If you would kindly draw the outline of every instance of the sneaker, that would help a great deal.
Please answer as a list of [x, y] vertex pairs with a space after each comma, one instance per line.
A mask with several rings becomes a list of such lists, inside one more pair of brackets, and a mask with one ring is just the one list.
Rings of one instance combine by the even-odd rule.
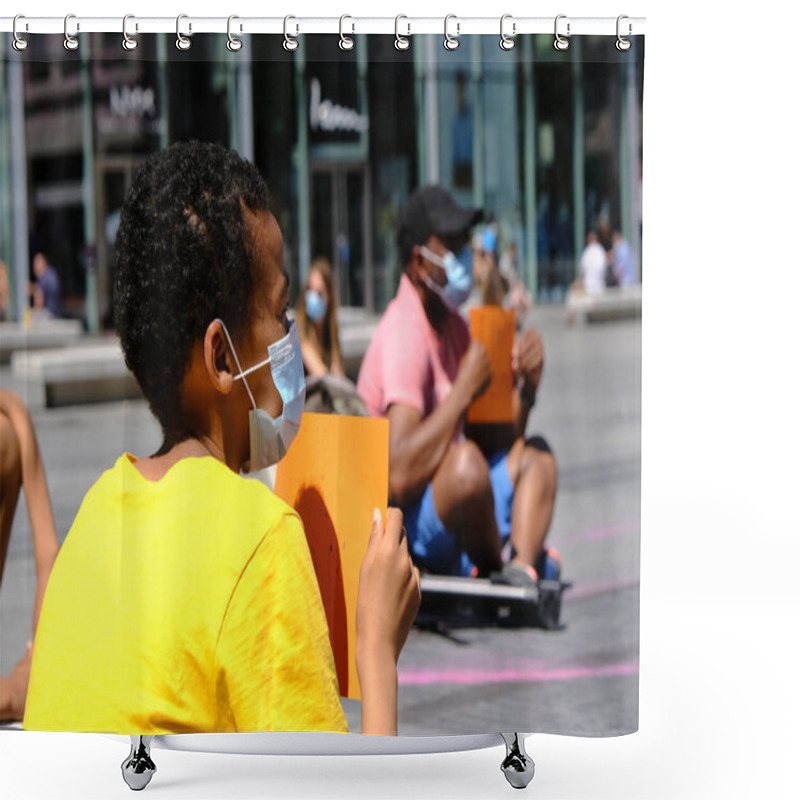
[[561, 572], [561, 559], [557, 550], [553, 546], [543, 550], [536, 562], [536, 571], [542, 580], [560, 581]]

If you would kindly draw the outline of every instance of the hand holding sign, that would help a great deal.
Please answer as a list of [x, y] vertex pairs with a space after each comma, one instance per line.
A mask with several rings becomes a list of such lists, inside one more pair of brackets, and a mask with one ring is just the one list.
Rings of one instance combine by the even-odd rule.
[[512, 398], [514, 379], [512, 368], [512, 352], [516, 330], [515, 316], [513, 310], [507, 310], [494, 306], [481, 306], [470, 309], [470, 325], [472, 338], [481, 342], [487, 352], [491, 366], [491, 381], [486, 391], [470, 407], [466, 420], [471, 423], [509, 423], [513, 421]]
[[542, 340], [538, 331], [534, 328], [528, 328], [520, 333], [512, 349], [512, 371], [514, 380], [522, 379], [528, 387], [531, 394], [535, 395], [542, 375], [544, 356]]
[[372, 548], [370, 541], [376, 507], [383, 518], [387, 511], [388, 483], [388, 440], [389, 428], [387, 420], [327, 414], [304, 413], [298, 435], [284, 459], [278, 465], [274, 492], [295, 509], [302, 518], [325, 610], [341, 696], [359, 699], [361, 694], [356, 665], [356, 610], [359, 599], [359, 576], [365, 556]]

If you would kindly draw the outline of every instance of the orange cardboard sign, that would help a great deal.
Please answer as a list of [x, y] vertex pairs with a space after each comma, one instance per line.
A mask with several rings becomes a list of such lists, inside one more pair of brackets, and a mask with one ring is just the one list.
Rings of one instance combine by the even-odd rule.
[[303, 522], [326, 614], [341, 696], [360, 700], [360, 690], [355, 663], [356, 637], [355, 619], [360, 567], [367, 548], [373, 520], [373, 510], [377, 507], [385, 519], [388, 500], [389, 420], [326, 414], [304, 413], [298, 434], [287, 454], [277, 465], [274, 493], [298, 511]]
[[508, 423], [513, 421], [512, 401], [513, 389], [513, 376], [511, 366], [513, 344], [516, 332], [516, 323], [514, 311], [495, 306], [486, 305], [470, 308], [470, 327], [472, 337], [482, 342], [486, 348], [491, 362], [492, 379], [487, 391], [473, 403], [468, 410], [467, 419], [469, 423]]

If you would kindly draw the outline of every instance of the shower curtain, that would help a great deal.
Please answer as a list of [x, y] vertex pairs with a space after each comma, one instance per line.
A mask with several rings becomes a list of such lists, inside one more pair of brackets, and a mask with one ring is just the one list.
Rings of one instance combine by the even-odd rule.
[[[135, 49], [123, 49], [119, 33], [80, 34], [80, 47], [69, 51], [59, 35], [30, 35], [27, 51], [16, 52], [7, 36], [0, 59], [0, 259], [3, 263], [2, 390], [16, 393], [29, 410], [44, 466], [58, 542], [62, 545], [87, 491], [124, 451], [144, 458], [160, 446], [159, 430], [119, 354], [112, 318], [112, 257], [121, 207], [133, 176], [149, 154], [186, 139], [221, 142], [255, 164], [269, 186], [271, 210], [282, 232], [293, 307], [317, 256], [331, 264], [347, 376], [355, 382], [371, 335], [399, 288], [404, 267], [396, 239], [401, 209], [418, 186], [440, 184], [461, 207], [480, 208], [484, 216], [471, 232], [473, 252], [494, 260], [495, 296], [476, 259], [477, 286], [465, 308], [491, 302], [514, 309], [519, 330], [536, 328], [544, 344], [544, 371], [524, 435], [546, 439], [559, 466], [556, 499], [547, 542], [559, 552], [565, 589], [558, 629], [436, 620], [412, 629], [398, 663], [398, 732], [400, 736], [474, 734], [512, 730], [607, 737], [634, 732], [638, 725], [641, 314], [641, 217], [643, 36], [621, 51], [608, 36], [572, 36], [567, 49], [555, 48], [553, 35], [518, 35], [513, 49], [498, 48], [498, 35], [462, 35], [457, 49], [444, 48], [442, 35], [412, 35], [410, 48], [398, 49], [395, 36], [354, 34], [352, 49], [342, 49], [337, 35], [299, 35], [297, 49], [287, 49], [280, 35], [245, 35], [238, 50], [225, 34], [194, 34], [189, 49], [179, 49], [171, 34], [141, 34]], [[34, 532], [20, 496], [9, 533], [0, 596], [0, 673], [9, 677], [25, 654], [38, 584]], [[350, 730], [360, 729], [357, 701], [344, 700]]]

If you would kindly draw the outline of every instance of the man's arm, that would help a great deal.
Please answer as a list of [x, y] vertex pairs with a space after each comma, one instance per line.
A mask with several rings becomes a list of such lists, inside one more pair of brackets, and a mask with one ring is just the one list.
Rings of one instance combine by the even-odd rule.
[[515, 385], [512, 403], [515, 433], [516, 437], [524, 436], [529, 413], [535, 403], [537, 393], [543, 370], [544, 356], [542, 339], [538, 331], [534, 328], [529, 328], [519, 333], [512, 352], [512, 373], [514, 377]]
[[465, 434], [478, 445], [487, 458], [500, 450], [508, 450], [518, 438], [524, 437], [529, 414], [535, 403], [537, 391], [543, 368], [543, 348], [541, 338], [535, 328], [524, 330], [517, 338], [512, 351], [512, 372], [514, 379], [514, 386], [512, 392], [512, 423], [473, 423], [465, 428]]
[[491, 378], [491, 366], [487, 352], [480, 342], [473, 339], [461, 363], [457, 377], [447, 398], [424, 420], [419, 410], [405, 404], [395, 403], [388, 408], [390, 426], [389, 459], [389, 472], [390, 494], [394, 502], [402, 506], [417, 499], [433, 477], [448, 449], [458, 427], [471, 402], [485, 390]]

